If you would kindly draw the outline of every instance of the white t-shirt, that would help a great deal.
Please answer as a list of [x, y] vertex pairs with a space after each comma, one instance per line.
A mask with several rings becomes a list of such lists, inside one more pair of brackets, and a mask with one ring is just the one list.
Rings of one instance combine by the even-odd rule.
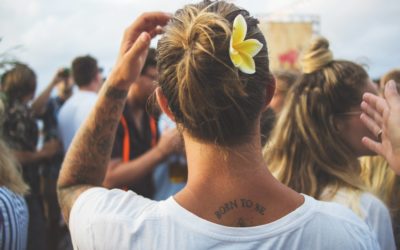
[[94, 106], [97, 99], [97, 95], [96, 92], [79, 90], [70, 97], [61, 108], [59, 112], [58, 119], [58, 126], [60, 137], [62, 141], [65, 153], [67, 151], [72, 140], [79, 128], [88, 116], [90, 112]]
[[[359, 197], [359, 202], [361, 213], [361, 217], [375, 234], [381, 248], [387, 250], [396, 250], [394, 236], [392, 227], [391, 218], [389, 211], [385, 204], [373, 195], [367, 192], [363, 192]], [[352, 199], [344, 189], [340, 189], [336, 194], [332, 201], [343, 205], [350, 208], [350, 204]]]
[[181, 206], [171, 197], [164, 201], [154, 201], [135, 194], [131, 191], [109, 190], [102, 188], [91, 188], [80, 195], [76, 201], [71, 211], [69, 225], [74, 249], [158, 249], [280, 249], [379, 249], [379, 245], [365, 223], [348, 209], [338, 204], [318, 201], [306, 195], [304, 204], [289, 214], [271, 223], [253, 227], [228, 227], [207, 221], [193, 214]]

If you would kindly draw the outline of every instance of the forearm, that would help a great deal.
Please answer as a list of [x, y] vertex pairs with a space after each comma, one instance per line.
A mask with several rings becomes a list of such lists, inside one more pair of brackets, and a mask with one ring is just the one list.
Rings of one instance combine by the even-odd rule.
[[122, 163], [116, 166], [110, 167], [106, 174], [103, 185], [108, 188], [114, 188], [133, 184], [134, 183], [142, 178], [151, 171], [166, 158], [159, 149], [155, 147], [148, 151], [144, 154], [136, 159], [125, 163]]
[[65, 158], [60, 174], [57, 187], [59, 202], [66, 222], [68, 223], [69, 215], [72, 207], [75, 201], [80, 194], [92, 186], [100, 186], [103, 181], [106, 170], [106, 166], [109, 160], [117, 127], [126, 98], [129, 87], [134, 83], [141, 71], [146, 57], [151, 38], [162, 32], [160, 26], [166, 25], [170, 18], [169, 15], [160, 12], [144, 13], [133, 23], [126, 30], [121, 43], [120, 52], [115, 66], [107, 81], [101, 91], [93, 111], [80, 129], [75, 137]]
[[107, 163], [110, 157], [114, 138], [119, 119], [121, 115], [127, 93], [126, 89], [118, 89], [106, 84], [102, 90], [96, 103], [95, 107], [79, 130], [72, 143], [65, 157], [61, 171], [58, 183], [59, 188], [82, 184], [89, 184], [95, 186], [100, 186], [103, 180], [105, 174]]
[[39, 151], [20, 151], [14, 150], [13, 153], [16, 158], [21, 165], [26, 165], [33, 164], [41, 162], [44, 158], [43, 154]]
[[127, 94], [127, 89], [121, 89], [114, 87], [107, 82], [102, 89], [95, 106], [88, 118], [80, 128], [71, 145], [65, 157], [60, 174], [57, 187], [59, 202], [66, 220], [68, 222], [69, 213], [77, 196], [77, 190], [83, 191], [88, 188], [94, 186], [101, 186], [106, 170], [107, 163], [110, 157], [115, 134], [119, 119], [120, 118]]
[[35, 116], [39, 116], [42, 115], [45, 111], [46, 104], [49, 98], [50, 98], [51, 92], [53, 88], [53, 83], [50, 83], [46, 88], [33, 102], [31, 106], [31, 108], [33, 111]]

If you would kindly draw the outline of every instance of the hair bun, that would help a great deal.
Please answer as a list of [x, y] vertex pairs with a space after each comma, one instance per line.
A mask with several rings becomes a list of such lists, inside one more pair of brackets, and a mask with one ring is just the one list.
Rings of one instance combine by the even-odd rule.
[[302, 61], [302, 71], [307, 74], [318, 70], [322, 68], [326, 65], [333, 61], [333, 55], [330, 49], [329, 48], [329, 41], [323, 37], [319, 37], [317, 38], [312, 40], [311, 44], [310, 45], [304, 55]]

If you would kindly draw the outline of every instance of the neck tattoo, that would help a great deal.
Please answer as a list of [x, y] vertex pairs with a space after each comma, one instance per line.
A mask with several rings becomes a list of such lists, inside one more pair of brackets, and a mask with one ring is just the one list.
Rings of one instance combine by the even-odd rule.
[[[253, 200], [241, 198], [229, 201], [221, 205], [214, 213], [216, 217], [216, 218], [220, 220], [224, 215], [233, 210], [241, 208], [244, 209], [248, 209], [256, 211], [257, 213], [261, 215], [265, 215], [265, 207], [256, 202], [251, 201]], [[244, 224], [244, 219], [240, 218], [238, 223], [243, 222]]]

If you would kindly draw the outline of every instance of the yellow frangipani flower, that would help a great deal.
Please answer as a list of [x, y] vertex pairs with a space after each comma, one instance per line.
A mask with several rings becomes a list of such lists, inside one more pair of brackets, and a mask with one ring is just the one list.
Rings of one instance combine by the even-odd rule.
[[231, 60], [235, 67], [239, 68], [240, 71], [247, 74], [255, 74], [255, 63], [253, 57], [258, 54], [261, 49], [263, 44], [256, 39], [250, 39], [244, 40], [246, 36], [247, 32], [247, 25], [245, 20], [243, 16], [239, 14], [234, 20], [233, 25], [233, 29], [231, 38], [230, 43], [230, 48], [229, 52]]

